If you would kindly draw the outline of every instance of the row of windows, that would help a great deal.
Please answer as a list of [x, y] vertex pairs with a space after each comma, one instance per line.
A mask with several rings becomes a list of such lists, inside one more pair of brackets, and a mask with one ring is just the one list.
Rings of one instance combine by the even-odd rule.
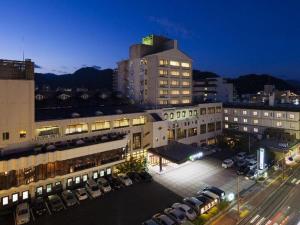
[[159, 104], [162, 105], [174, 104], [178, 104], [182, 103], [183, 104], [187, 104], [191, 103], [191, 100], [189, 99], [182, 99], [180, 100], [176, 99], [172, 99], [170, 100], [159, 100]]
[[[276, 113], [272, 112], [264, 111], [262, 115], [265, 117], [269, 117], [282, 118], [295, 119], [295, 114], [291, 113], [287, 113], [277, 112]], [[251, 115], [250, 111], [244, 110], [242, 110], [242, 115]], [[252, 116], [258, 116], [258, 111], [252, 111]], [[236, 109], [234, 109], [233, 112], [233, 114], [238, 114], [238, 110]], [[224, 113], [227, 114], [229, 113], [228, 109], [224, 109]]]
[[168, 95], [169, 93], [173, 95], [179, 95], [180, 93], [184, 95], [188, 95], [190, 94], [190, 90], [180, 90], [182, 91], [178, 90], [170, 90], [162, 89], [159, 91], [160, 95]]
[[[221, 111], [221, 107], [209, 107], [207, 108], [200, 108], [200, 115], [213, 114], [222, 112]], [[198, 114], [198, 110], [194, 109], [196, 110], [181, 111], [177, 111], [176, 114], [176, 118], [184, 118], [188, 115], [189, 116], [197, 116]], [[170, 113], [164, 113], [164, 117], [166, 120], [169, 119], [174, 119], [174, 113], [172, 112]]]
[[[159, 82], [160, 86], [168, 86], [169, 83], [168, 80], [160, 80]], [[179, 86], [180, 84], [180, 82], [177, 80], [171, 80], [170, 83], [171, 86]], [[190, 86], [190, 82], [188, 81], [181, 81], [181, 84], [183, 86]]]
[[[178, 70], [168, 70], [160, 69], [159, 71], [159, 75], [161, 76], [165, 76], [169, 75], [174, 76], [180, 76], [180, 73]], [[183, 71], [181, 74], [184, 77], [190, 77], [191, 74], [189, 74], [191, 73], [187, 71]]]
[[[4, 141], [8, 141], [10, 138], [10, 133], [8, 132], [3, 132], [2, 135], [2, 140]], [[22, 138], [26, 138], [27, 132], [25, 130], [21, 130], [19, 133], [19, 137]]]
[[191, 66], [191, 64], [187, 62], [181, 62], [173, 60], [169, 60], [161, 59], [159, 61], [159, 65], [162, 66], [166, 66], [168, 65], [178, 67], [180, 66], [184, 68], [190, 68]]

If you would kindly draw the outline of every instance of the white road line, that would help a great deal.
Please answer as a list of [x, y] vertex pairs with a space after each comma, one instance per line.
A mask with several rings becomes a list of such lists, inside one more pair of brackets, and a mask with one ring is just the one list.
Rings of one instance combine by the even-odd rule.
[[50, 210], [47, 202], [45, 202], [46, 207], [48, 211], [49, 215], [53, 215], [52, 214]]
[[251, 223], [253, 223], [261, 216], [257, 214], [250, 222]]
[[263, 217], [258, 221], [259, 222], [255, 224], [258, 225], [262, 224], [265, 220], [265, 218]]

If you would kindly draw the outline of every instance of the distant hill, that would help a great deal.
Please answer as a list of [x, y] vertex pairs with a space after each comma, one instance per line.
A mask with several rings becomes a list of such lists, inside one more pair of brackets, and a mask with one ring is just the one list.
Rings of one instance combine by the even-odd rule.
[[78, 70], [71, 74], [67, 74], [59, 75], [48, 73], [44, 74], [40, 73], [35, 73], [35, 78], [36, 86], [41, 87], [45, 86], [49, 86], [53, 89], [56, 89], [57, 87], [72, 88], [87, 88], [90, 90], [102, 89], [108, 90], [112, 90], [113, 74], [113, 69], [105, 69], [101, 70], [93, 67], [85, 67]]
[[193, 70], [193, 80], [199, 80], [209, 78], [215, 78], [220, 76], [216, 74], [217, 73], [207, 71]]

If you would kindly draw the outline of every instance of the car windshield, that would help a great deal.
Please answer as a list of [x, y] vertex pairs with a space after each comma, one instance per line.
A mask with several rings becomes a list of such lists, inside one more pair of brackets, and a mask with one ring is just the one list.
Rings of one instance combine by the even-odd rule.
[[27, 214], [28, 212], [28, 210], [27, 209], [23, 209], [19, 211], [19, 215]]

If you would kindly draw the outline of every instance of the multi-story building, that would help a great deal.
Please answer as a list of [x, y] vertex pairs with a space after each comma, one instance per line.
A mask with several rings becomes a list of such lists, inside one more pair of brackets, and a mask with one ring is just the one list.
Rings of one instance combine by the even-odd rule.
[[244, 132], [256, 134], [261, 137], [264, 133], [264, 131], [268, 128], [280, 129], [289, 134], [293, 136], [297, 139], [300, 139], [300, 108], [298, 107], [275, 106], [246, 104], [224, 104], [224, 128]]
[[143, 38], [142, 44], [135, 44], [130, 47], [129, 55], [129, 59], [118, 63], [118, 69], [116, 83], [117, 90], [121, 92], [128, 97], [134, 100], [138, 103], [159, 106], [190, 104], [192, 101], [192, 59], [178, 49], [177, 41], [160, 36], [150, 35], [150, 36]]
[[195, 102], [210, 101], [231, 102], [233, 102], [234, 98], [234, 89], [233, 84], [228, 82], [225, 78], [219, 77], [209, 77], [193, 76], [193, 99]]
[[184, 106], [151, 110], [146, 110], [138, 106], [130, 105], [116, 105], [76, 107], [61, 107], [35, 108], [34, 99], [33, 63], [29, 60], [24, 62], [6, 61], [1, 66], [0, 71], [6, 71], [0, 74], [0, 116], [1, 120], [0, 133], [0, 206], [6, 207], [17, 203], [21, 200], [28, 200], [31, 196], [48, 195], [62, 188], [74, 188], [83, 183], [88, 179], [95, 179], [101, 176], [113, 173], [116, 166], [124, 162], [128, 157], [146, 157], [148, 149], [166, 146], [171, 141], [175, 141], [190, 145], [214, 144], [217, 135], [222, 132], [222, 103], [210, 103], [191, 106]]

